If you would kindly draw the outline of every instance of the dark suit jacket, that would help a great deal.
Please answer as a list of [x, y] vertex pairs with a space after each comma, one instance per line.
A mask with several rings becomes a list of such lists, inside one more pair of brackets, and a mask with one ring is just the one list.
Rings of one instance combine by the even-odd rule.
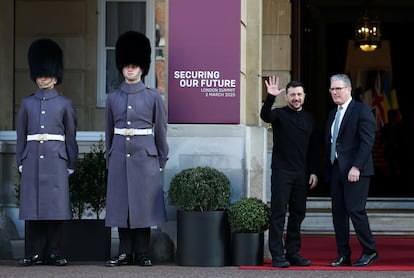
[[[340, 126], [336, 144], [338, 163], [342, 174], [347, 175], [351, 167], [356, 166], [360, 171], [360, 176], [372, 176], [374, 173], [374, 169], [372, 155], [372, 150], [375, 139], [375, 134], [376, 120], [370, 107], [360, 102], [352, 100], [349, 105], [344, 115]], [[335, 116], [336, 108], [331, 110], [328, 117], [325, 136], [328, 172], [330, 172], [331, 165], [329, 157], [330, 157], [331, 137], [331, 127]]]

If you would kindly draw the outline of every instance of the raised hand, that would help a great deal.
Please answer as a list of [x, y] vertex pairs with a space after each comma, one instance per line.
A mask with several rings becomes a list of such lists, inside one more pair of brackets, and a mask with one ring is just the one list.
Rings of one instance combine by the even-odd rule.
[[267, 92], [272, 95], [276, 96], [286, 90], [284, 88], [279, 90], [278, 86], [279, 82], [279, 77], [271, 76], [267, 79], [269, 80], [265, 80], [265, 83], [267, 88]]

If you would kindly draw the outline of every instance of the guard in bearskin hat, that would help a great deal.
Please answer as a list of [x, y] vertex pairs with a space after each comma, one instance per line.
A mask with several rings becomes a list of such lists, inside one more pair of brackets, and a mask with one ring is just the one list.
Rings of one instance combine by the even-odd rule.
[[30, 46], [28, 52], [28, 60], [31, 78], [38, 88], [33, 94], [22, 99], [18, 115], [16, 150], [16, 162], [21, 176], [19, 204], [19, 219], [25, 220], [26, 257], [19, 259], [18, 264], [25, 266], [45, 264], [63, 266], [67, 264], [67, 259], [63, 257], [61, 247], [61, 240], [63, 220], [68, 220], [72, 218], [69, 196], [68, 176], [74, 171], [76, 165], [78, 153], [78, 145], [76, 139], [77, 120], [75, 111], [72, 101], [57, 91], [54, 86], [63, 81], [63, 56], [61, 48], [52, 40], [43, 38], [34, 41]]
[[31, 45], [28, 52], [28, 60], [30, 71], [30, 76], [32, 80], [36, 83], [36, 78], [41, 77], [52, 77], [56, 78], [56, 85], [60, 84], [63, 79], [63, 54], [61, 48], [57, 44], [57, 43], [49, 39], [39, 39], [34, 42]]
[[128, 31], [120, 36], [116, 43], [116, 66], [125, 79], [119, 88], [108, 95], [106, 105], [106, 125], [105, 132], [108, 173], [106, 208], [106, 226], [118, 228], [119, 238], [119, 252], [117, 256], [105, 262], [105, 266], [117, 266], [135, 264], [143, 266], [151, 266], [150, 249], [151, 226], [158, 225], [166, 221], [163, 191], [161, 175], [168, 158], [166, 110], [162, 96], [158, 90], [147, 88], [141, 79], [149, 72], [151, 60], [151, 48], [149, 39], [143, 34], [133, 31]]

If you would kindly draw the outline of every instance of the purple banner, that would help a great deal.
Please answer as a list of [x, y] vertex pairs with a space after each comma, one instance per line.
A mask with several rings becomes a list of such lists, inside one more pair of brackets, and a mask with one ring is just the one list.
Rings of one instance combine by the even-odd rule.
[[168, 123], [209, 123], [238, 124], [240, 120], [240, 20], [241, 8], [240, 0], [169, 0], [168, 73]]

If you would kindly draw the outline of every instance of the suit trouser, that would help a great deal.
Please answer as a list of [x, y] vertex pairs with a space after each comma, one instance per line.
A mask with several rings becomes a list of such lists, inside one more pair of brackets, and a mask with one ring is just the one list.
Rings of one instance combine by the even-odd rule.
[[61, 241], [62, 235], [63, 221], [59, 220], [26, 220], [25, 222], [26, 228], [25, 233], [25, 239], [27, 242], [27, 252], [26, 256], [32, 256], [38, 254], [43, 258], [52, 254], [61, 255]]
[[376, 243], [372, 234], [367, 214], [365, 209], [369, 191], [370, 177], [362, 176], [358, 182], [349, 182], [347, 178], [348, 173], [341, 174], [337, 161], [335, 161], [332, 168], [331, 185], [330, 183], [331, 191], [332, 209], [333, 223], [336, 237], [337, 251], [339, 256], [351, 257], [351, 250], [349, 242], [350, 238], [350, 226], [349, 219], [351, 219], [357, 238], [363, 249], [362, 252], [365, 254], [370, 254], [376, 251]]
[[[305, 218], [307, 193], [308, 191], [306, 176], [304, 171], [294, 171], [279, 169], [272, 169], [271, 186], [271, 212], [269, 232], [269, 249], [272, 257], [281, 256], [285, 254], [289, 256], [296, 254], [300, 251], [301, 243], [301, 224]], [[287, 210], [289, 214], [286, 232], [286, 238], [285, 245], [283, 238], [285, 221]]]

